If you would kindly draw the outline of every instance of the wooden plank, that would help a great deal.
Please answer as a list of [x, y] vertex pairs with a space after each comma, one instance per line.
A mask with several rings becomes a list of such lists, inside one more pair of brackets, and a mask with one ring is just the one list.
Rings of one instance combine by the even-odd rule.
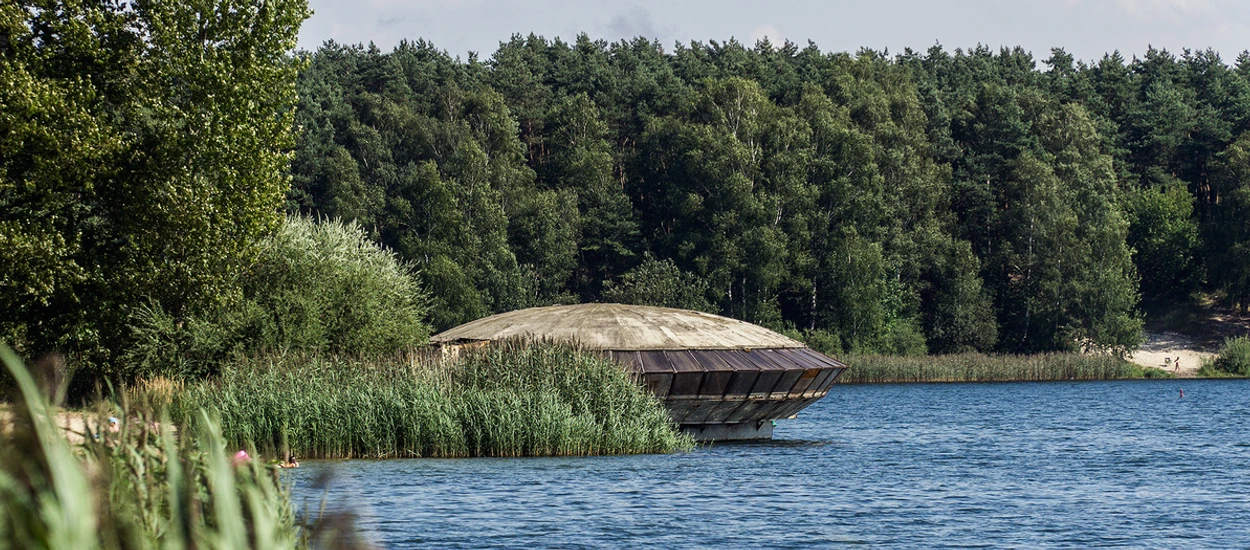
[[835, 368], [829, 368], [827, 369], [822, 369], [819, 374], [809, 387], [809, 391], [827, 391], [827, 384], [831, 378], [837, 375], [841, 369]]
[[698, 360], [688, 351], [674, 351], [666, 353], [666, 357], [673, 368], [673, 372], [700, 372], [705, 370]]
[[725, 423], [735, 423], [764, 420], [764, 418], [760, 413], [772, 407], [772, 402], [765, 400], [749, 400], [727, 417]]
[[784, 399], [788, 396], [798, 380], [807, 370], [795, 369], [785, 371], [772, 392], [772, 398], [777, 399]]
[[784, 372], [779, 370], [765, 371], [760, 372], [750, 393], [750, 398], [755, 399], [767, 398], [770, 396]]
[[722, 370], [718, 371], [709, 371], [704, 374], [703, 381], [699, 391], [699, 395], [706, 398], [720, 398], [724, 396], [729, 381], [734, 372], [731, 371]]
[[790, 391], [791, 397], [796, 397], [809, 389], [816, 378], [820, 373], [826, 369], [813, 368], [805, 370], [795, 383]]
[[696, 371], [697, 372], [677, 372], [674, 376], [670, 392], [670, 396], [677, 397], [694, 397], [698, 396], [704, 373]]
[[734, 371], [725, 391], [726, 396], [746, 397], [750, 395], [753, 386], [760, 373], [757, 371]]
[[776, 371], [785, 370], [786, 366], [782, 363], [778, 361], [777, 357], [771, 352], [774, 350], [751, 350], [744, 353], [754, 366], [760, 370], [769, 370]]
[[653, 394], [662, 400], [668, 397], [670, 393], [674, 374], [670, 373], [645, 373], [642, 375], [646, 387]]
[[669, 373], [676, 372], [668, 357], [667, 352], [661, 351], [641, 351], [637, 353], [641, 361], [643, 373]]
[[776, 357], [785, 362], [789, 369], [799, 368], [803, 369], [820, 368], [824, 366], [821, 361], [817, 361], [812, 357], [797, 350], [785, 349], [780, 349], [776, 350], [771, 350]]
[[842, 368], [840, 369], [830, 369], [833, 373], [819, 388], [820, 392], [821, 391], [827, 392], [831, 387], [837, 380], [848, 368]]
[[717, 399], [700, 399], [700, 405], [697, 409], [693, 409], [686, 417], [685, 423], [694, 424], [720, 423], [722, 418], [727, 417], [730, 412], [738, 407], [740, 403], [734, 402], [728, 402]]
[[678, 424], [684, 424], [691, 423], [690, 418], [701, 413], [701, 409], [704, 404], [703, 400], [695, 399], [675, 399], [671, 398], [664, 401], [665, 407], [668, 409], [670, 417]]

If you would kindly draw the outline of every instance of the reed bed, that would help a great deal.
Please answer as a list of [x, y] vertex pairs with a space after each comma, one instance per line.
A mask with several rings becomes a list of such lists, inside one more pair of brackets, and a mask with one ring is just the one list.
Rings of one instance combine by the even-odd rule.
[[227, 365], [216, 379], [189, 386], [177, 396], [178, 409], [192, 411], [205, 406], [219, 413], [225, 438], [233, 444], [253, 440], [263, 451], [280, 455], [290, 450], [300, 457], [336, 458], [568, 456], [673, 452], [693, 448], [693, 439], [677, 430], [660, 402], [614, 362], [558, 344], [501, 343], [464, 351], [456, 358], [405, 355], [379, 360], [330, 355], [268, 355]]
[[845, 361], [852, 366], [838, 378], [839, 383], [967, 382], [1014, 381], [1100, 380], [1166, 377], [1171, 375], [1158, 369], [1147, 369], [1111, 355], [1091, 355], [1072, 353], [1051, 353], [1027, 355], [989, 355], [976, 353], [909, 357], [868, 355], [849, 357]]
[[[299, 522], [287, 490], [273, 470], [256, 461], [235, 463], [215, 420], [207, 411], [198, 411], [197, 430], [177, 438], [167, 415], [155, 414], [149, 408], [127, 408], [114, 403], [99, 403], [98, 417], [90, 419], [82, 444], [70, 444], [52, 417], [54, 409], [12, 351], [0, 343], [1, 377], [7, 369], [19, 391], [20, 400], [11, 407], [12, 425], [0, 432], [0, 548], [130, 549], [135, 548], [229, 548], [282, 549], [363, 547], [348, 515], [325, 515], [313, 525]], [[110, 430], [109, 415], [123, 420]]]

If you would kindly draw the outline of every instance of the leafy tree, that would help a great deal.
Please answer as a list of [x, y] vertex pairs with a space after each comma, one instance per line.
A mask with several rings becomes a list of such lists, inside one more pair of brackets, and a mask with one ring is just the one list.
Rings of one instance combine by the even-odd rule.
[[300, 124], [306, 129], [294, 168], [295, 184], [288, 197], [297, 210], [356, 221], [382, 242], [419, 267], [424, 286], [431, 291], [432, 320], [437, 328], [447, 328], [488, 314], [535, 304], [541, 291], [556, 294], [571, 271], [575, 227], [554, 197], [541, 198], [533, 194], [534, 173], [525, 163], [518, 128], [500, 94], [476, 84], [475, 66], [462, 66], [426, 42], [404, 43], [391, 53], [327, 43], [313, 58], [310, 68], [301, 75]]
[[190, 3], [156, 0], [137, 3], [20, 0], [0, 6], [0, 150], [0, 235], [7, 251], [0, 286], [7, 306], [21, 317], [6, 317], [0, 332], [16, 339], [24, 354], [60, 349], [102, 366], [131, 339], [126, 323], [131, 311], [145, 300], [156, 300], [180, 317], [239, 299], [237, 274], [257, 258], [259, 239], [278, 228], [293, 140], [294, 82], [300, 62], [290, 56], [299, 24], [309, 14], [304, 1]]
[[1218, 156], [1216, 168], [1216, 191], [1220, 199], [1214, 212], [1213, 221], [1207, 227], [1207, 245], [1215, 250], [1209, 252], [1211, 264], [1210, 276], [1214, 287], [1225, 293], [1229, 301], [1244, 311], [1250, 307], [1250, 132], [1242, 135]]
[[561, 99], [548, 116], [551, 134], [547, 161], [537, 166], [538, 180], [545, 185], [574, 195], [563, 199], [576, 205], [578, 211], [566, 214], [565, 219], [576, 222], [578, 238], [574, 252], [578, 256], [573, 287], [583, 298], [596, 296], [600, 283], [625, 270], [638, 246], [638, 228], [633, 216], [632, 206], [620, 182], [614, 175], [614, 164], [607, 126], [595, 104], [583, 93]]
[[657, 260], [653, 258], [647, 258], [641, 264], [622, 275], [618, 281], [605, 281], [603, 296], [604, 301], [611, 303], [633, 304], [688, 309], [715, 313], [717, 309], [706, 299], [708, 285], [692, 274], [682, 271], [670, 260]]
[[1140, 287], [1142, 295], [1156, 304], [1165, 304], [1183, 301], [1198, 289], [1204, 278], [1199, 261], [1199, 227], [1193, 212], [1194, 198], [1182, 184], [1177, 182], [1170, 185], [1131, 189], [1125, 193], [1125, 212], [1130, 225], [1126, 243], [1133, 249], [1134, 263], [1141, 277]]

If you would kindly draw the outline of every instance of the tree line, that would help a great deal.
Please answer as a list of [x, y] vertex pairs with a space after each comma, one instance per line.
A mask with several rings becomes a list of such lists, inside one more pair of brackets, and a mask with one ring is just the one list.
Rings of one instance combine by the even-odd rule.
[[[695, 42], [671, 48], [643, 38], [613, 42], [514, 36], [488, 58], [456, 59], [426, 41], [403, 42], [392, 50], [329, 42], [315, 52], [292, 52], [305, 2], [98, 2], [21, 0], [0, 6], [0, 336], [28, 356], [58, 349], [114, 375], [130, 357], [200, 372], [228, 350], [302, 342], [407, 341], [427, 333], [425, 326], [394, 332], [395, 320], [426, 312], [434, 330], [523, 306], [594, 301], [655, 304], [716, 312], [789, 332], [827, 350], [899, 353], [1133, 348], [1140, 340], [1144, 311], [1174, 306], [1206, 292], [1243, 308], [1250, 302], [1250, 133], [1250, 55], [1228, 64], [1212, 51], [1150, 51], [1129, 61], [1114, 53], [1087, 64], [1057, 49], [1040, 62], [1022, 49], [832, 53], [788, 43]], [[361, 288], [414, 289], [399, 318], [381, 305], [348, 298]], [[326, 285], [307, 284], [310, 270], [328, 273]], [[187, 347], [204, 350], [192, 358], [164, 359]], [[375, 319], [379, 329], [354, 327], [353, 319]], [[319, 229], [314, 219], [348, 222]]]
[[1039, 351], [1081, 348], [1130, 349], [1140, 341], [1143, 308], [1172, 306], [1206, 290], [1243, 307], [1250, 299], [1246, 173], [1250, 166], [1250, 59], [1244, 53], [1230, 67], [1214, 51], [1171, 53], [1154, 49], [1130, 61], [1115, 53], [1086, 64], [1057, 48], [1040, 63], [1020, 48], [885, 52], [826, 53], [813, 46], [697, 42], [667, 50], [655, 41], [551, 40], [514, 35], [487, 60], [453, 58], [426, 41], [404, 42], [391, 51], [330, 43], [311, 54], [299, 80], [298, 127], [290, 209], [359, 221], [377, 239], [417, 265], [432, 297], [432, 322], [441, 329], [498, 311], [543, 304], [608, 300], [704, 309], [831, 342], [841, 349], [884, 352]]

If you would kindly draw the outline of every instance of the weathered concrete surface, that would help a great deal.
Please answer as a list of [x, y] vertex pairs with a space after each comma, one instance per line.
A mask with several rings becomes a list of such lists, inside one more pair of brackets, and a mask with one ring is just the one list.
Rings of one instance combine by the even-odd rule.
[[768, 420], [764, 421], [732, 424], [700, 424], [682, 425], [681, 429], [692, 436], [698, 441], [704, 442], [738, 440], [764, 440], [772, 438], [775, 422]]
[[725, 317], [694, 311], [657, 307], [614, 304], [579, 304], [525, 309], [491, 316], [459, 326], [434, 336], [433, 343], [493, 340], [512, 338], [540, 338], [566, 342], [576, 342], [589, 349], [606, 350], [687, 350], [791, 348], [805, 347], [803, 343], [756, 325]]

